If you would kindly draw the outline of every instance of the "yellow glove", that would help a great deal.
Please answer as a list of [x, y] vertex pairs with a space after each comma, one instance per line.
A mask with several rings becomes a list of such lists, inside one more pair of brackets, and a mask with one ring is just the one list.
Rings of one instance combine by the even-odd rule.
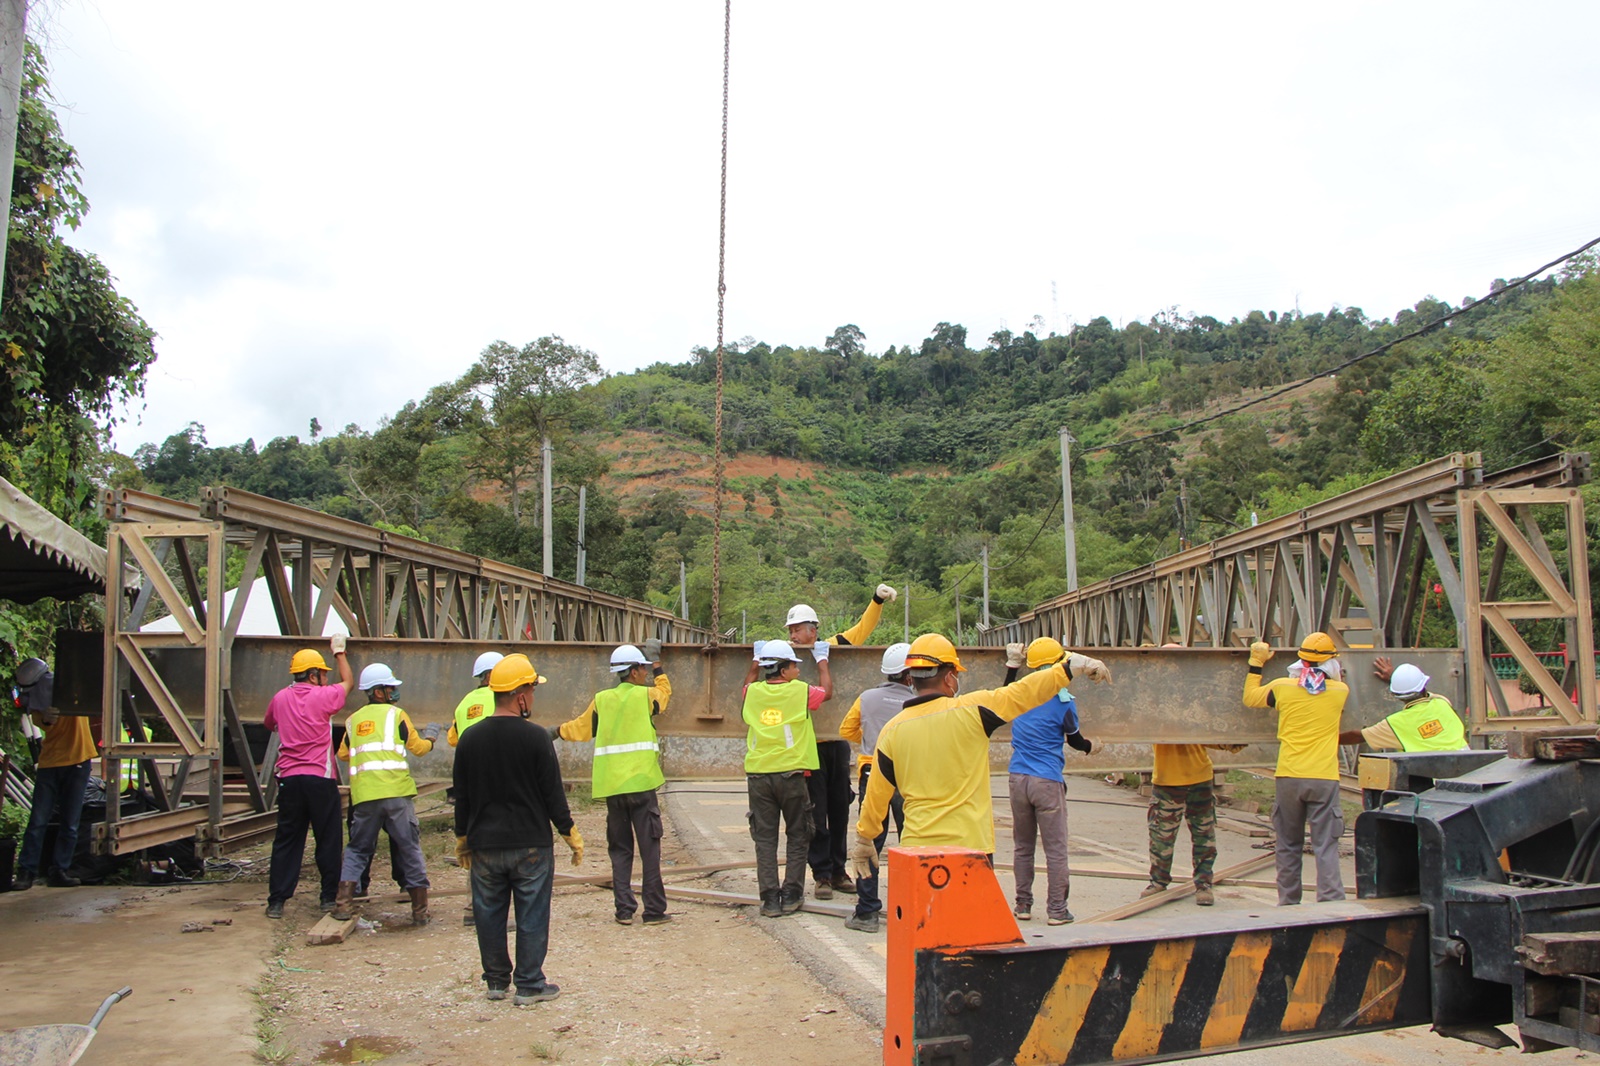
[[561, 835], [572, 851], [572, 862], [573, 866], [581, 865], [584, 853], [584, 841], [578, 828], [574, 826], [570, 833]]
[[871, 877], [878, 863], [878, 853], [873, 840], [858, 836], [850, 852], [848, 866], [853, 876], [858, 879]]
[[472, 862], [472, 852], [468, 844], [468, 837], [459, 835], [456, 839], [456, 856], [458, 864], [463, 871], [470, 871]]
[[1273, 650], [1268, 642], [1258, 641], [1251, 644], [1250, 648], [1249, 665], [1256, 667], [1264, 666], [1273, 656]]

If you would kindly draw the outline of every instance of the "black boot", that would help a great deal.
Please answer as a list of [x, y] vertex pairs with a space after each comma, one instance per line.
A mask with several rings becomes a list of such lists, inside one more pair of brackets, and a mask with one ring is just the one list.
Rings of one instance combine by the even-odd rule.
[[781, 903], [781, 890], [771, 890], [761, 893], [761, 916], [771, 918], [780, 917], [784, 913]]
[[789, 914], [799, 911], [803, 903], [803, 887], [798, 885], [785, 885], [781, 891], [781, 914]]

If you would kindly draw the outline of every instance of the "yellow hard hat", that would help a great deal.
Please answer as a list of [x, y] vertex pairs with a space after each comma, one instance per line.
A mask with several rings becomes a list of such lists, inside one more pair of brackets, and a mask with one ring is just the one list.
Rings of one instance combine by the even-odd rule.
[[1330, 636], [1322, 632], [1314, 632], [1305, 637], [1299, 650], [1299, 657], [1304, 661], [1312, 663], [1322, 662], [1338, 656], [1338, 651]]
[[1058, 663], [1065, 658], [1066, 652], [1061, 643], [1053, 638], [1041, 637], [1028, 644], [1026, 661], [1029, 668], [1034, 669]]
[[548, 679], [539, 675], [526, 655], [519, 653], [515, 653], [505, 657], [491, 669], [489, 676], [489, 689], [498, 693], [515, 691], [525, 685], [544, 683]]
[[906, 655], [906, 667], [915, 670], [952, 664], [958, 672], [965, 672], [965, 667], [961, 664], [955, 648], [950, 640], [940, 634], [924, 634], [913, 641]]
[[328, 670], [328, 665], [320, 653], [312, 649], [301, 649], [295, 653], [291, 661], [290, 669], [291, 675], [297, 675], [313, 669]]

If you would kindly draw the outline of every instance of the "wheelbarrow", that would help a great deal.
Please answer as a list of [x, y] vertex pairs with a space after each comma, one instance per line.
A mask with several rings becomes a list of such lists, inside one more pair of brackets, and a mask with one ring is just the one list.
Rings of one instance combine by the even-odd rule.
[[52, 1024], [19, 1028], [0, 1032], [0, 1062], [8, 1066], [71, 1066], [78, 1061], [95, 1036], [98, 1026], [113, 1005], [132, 994], [132, 987], [125, 987], [105, 998], [87, 1025], [69, 1024]]

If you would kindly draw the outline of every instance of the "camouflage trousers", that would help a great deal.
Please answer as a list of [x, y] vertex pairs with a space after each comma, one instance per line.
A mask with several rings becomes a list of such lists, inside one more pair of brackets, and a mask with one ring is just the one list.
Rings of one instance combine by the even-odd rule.
[[1154, 786], [1147, 817], [1151, 863], [1150, 878], [1152, 883], [1165, 886], [1171, 882], [1171, 870], [1178, 831], [1181, 823], [1187, 818], [1193, 849], [1194, 882], [1198, 885], [1210, 885], [1217, 854], [1215, 800], [1212, 781], [1208, 781], [1186, 786]]

